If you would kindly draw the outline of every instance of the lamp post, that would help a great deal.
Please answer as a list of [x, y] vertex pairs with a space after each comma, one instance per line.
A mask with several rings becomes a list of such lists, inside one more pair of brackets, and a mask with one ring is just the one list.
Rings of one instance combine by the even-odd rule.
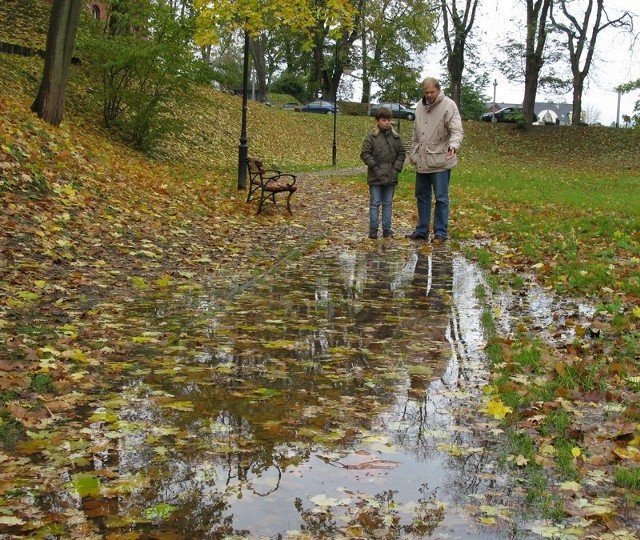
[[242, 113], [240, 141], [238, 155], [238, 182], [237, 186], [238, 190], [242, 190], [246, 189], [246, 163], [248, 155], [247, 134], [247, 112], [248, 108], [247, 101], [248, 88], [249, 68], [249, 33], [245, 29], [244, 38], [244, 56], [243, 75], [242, 98]]
[[495, 114], [496, 110], [496, 95], [497, 79], [494, 79], [493, 85], [494, 89], [493, 98], [492, 118], [492, 122], [495, 122], [496, 120]]

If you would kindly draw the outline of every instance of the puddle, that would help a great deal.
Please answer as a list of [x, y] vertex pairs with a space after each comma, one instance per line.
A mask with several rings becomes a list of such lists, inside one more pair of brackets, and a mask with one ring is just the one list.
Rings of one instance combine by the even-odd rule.
[[[223, 304], [215, 294], [194, 298], [188, 294], [131, 304], [125, 321], [112, 324], [136, 344], [123, 360], [127, 383], [96, 403], [85, 433], [92, 458], [84, 473], [99, 480], [100, 489], [81, 498], [73, 490], [47, 496], [48, 510], [75, 515], [98, 538], [281, 538], [528, 538], [513, 503], [518, 493], [495, 463], [500, 441], [478, 411], [478, 396], [487, 378], [483, 354], [484, 338], [480, 322], [482, 308], [474, 296], [483, 275], [475, 266], [445, 250], [378, 242], [338, 251], [327, 250], [286, 262]], [[488, 508], [499, 508], [496, 526], [481, 525]], [[77, 488], [79, 471], [70, 470], [67, 479]]]
[[520, 293], [509, 291], [501, 291], [491, 302], [500, 308], [496, 320], [501, 335], [511, 335], [518, 332], [518, 325], [524, 323], [528, 330], [536, 331], [543, 340], [557, 344], [568, 344], [581, 333], [588, 329], [592, 323], [596, 310], [594, 306], [568, 299], [557, 297], [537, 285], [531, 285]]

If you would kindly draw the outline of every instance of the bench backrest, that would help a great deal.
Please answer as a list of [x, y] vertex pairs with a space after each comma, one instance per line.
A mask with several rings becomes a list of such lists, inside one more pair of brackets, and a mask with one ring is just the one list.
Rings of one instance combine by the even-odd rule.
[[259, 178], [264, 172], [264, 167], [262, 161], [254, 158], [247, 158], [247, 164], [248, 170], [251, 176], [252, 180], [257, 177]]

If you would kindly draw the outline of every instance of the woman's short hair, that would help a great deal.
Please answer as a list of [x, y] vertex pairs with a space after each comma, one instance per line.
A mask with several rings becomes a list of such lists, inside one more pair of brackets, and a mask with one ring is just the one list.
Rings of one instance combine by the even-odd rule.
[[392, 119], [393, 117], [392, 112], [389, 108], [385, 107], [382, 107], [377, 110], [375, 115], [375, 119], [378, 120], [382, 118], [388, 119]]

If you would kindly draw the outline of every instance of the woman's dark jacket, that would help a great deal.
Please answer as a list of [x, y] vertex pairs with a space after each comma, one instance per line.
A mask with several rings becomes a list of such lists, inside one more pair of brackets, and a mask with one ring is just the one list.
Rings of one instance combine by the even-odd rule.
[[372, 132], [368, 134], [363, 142], [360, 158], [368, 167], [367, 183], [370, 185], [396, 185], [398, 181], [398, 173], [402, 170], [405, 159], [405, 149], [399, 134], [392, 129], [386, 131], [382, 131], [376, 126]]

